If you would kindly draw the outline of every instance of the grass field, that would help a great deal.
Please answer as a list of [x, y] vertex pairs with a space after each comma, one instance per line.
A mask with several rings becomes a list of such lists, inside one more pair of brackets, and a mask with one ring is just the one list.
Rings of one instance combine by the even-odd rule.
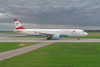
[[0, 45], [0, 52], [6, 51], [19, 48], [31, 45], [36, 44], [36, 42], [27, 42], [23, 43], [26, 45], [24, 46], [18, 46], [22, 43], [18, 42], [1, 42]]
[[[88, 36], [82, 37], [79, 38], [100, 38], [100, 33], [88, 33]], [[17, 37], [21, 37], [34, 38], [46, 38], [48, 37], [38, 36], [14, 36]], [[78, 38], [76, 37], [60, 37], [63, 38]]]
[[0, 61], [0, 67], [100, 67], [100, 43], [54, 43], [50, 45], [49, 45], [33, 51], [26, 53], [22, 55], [17, 56], [3, 61]]

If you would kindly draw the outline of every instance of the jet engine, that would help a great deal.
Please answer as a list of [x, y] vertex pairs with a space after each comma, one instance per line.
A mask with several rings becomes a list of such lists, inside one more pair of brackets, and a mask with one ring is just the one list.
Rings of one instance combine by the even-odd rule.
[[60, 37], [60, 35], [53, 35], [54, 40], [55, 39], [59, 39]]

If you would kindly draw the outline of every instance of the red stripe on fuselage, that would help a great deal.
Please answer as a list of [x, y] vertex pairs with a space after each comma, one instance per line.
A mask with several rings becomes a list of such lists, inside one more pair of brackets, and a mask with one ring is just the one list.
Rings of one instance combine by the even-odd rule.
[[26, 29], [22, 26], [19, 27], [15, 29]]

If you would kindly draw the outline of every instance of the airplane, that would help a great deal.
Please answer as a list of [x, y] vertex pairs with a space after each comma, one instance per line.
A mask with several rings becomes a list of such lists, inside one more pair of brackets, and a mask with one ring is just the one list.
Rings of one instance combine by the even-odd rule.
[[78, 37], [78, 40], [80, 40], [80, 37], [85, 36], [87, 36], [89, 34], [83, 30], [79, 29], [25, 29], [21, 23], [16, 19], [14, 19], [15, 27], [15, 28], [17, 28], [12, 31], [16, 32], [28, 35], [37, 36], [47, 36], [47, 40], [54, 39], [58, 39], [62, 37], [63, 36], [68, 36], [66, 37], [70, 36], [74, 37]]

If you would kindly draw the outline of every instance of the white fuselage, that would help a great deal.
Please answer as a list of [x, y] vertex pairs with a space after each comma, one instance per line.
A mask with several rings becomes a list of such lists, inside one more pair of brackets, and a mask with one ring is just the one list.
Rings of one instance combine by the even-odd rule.
[[25, 33], [27, 35], [39, 36], [44, 35], [48, 35], [46, 34], [50, 35], [54, 35], [67, 36], [74, 36], [79, 37], [88, 35], [89, 34], [84, 31], [85, 30], [77, 29], [17, 29], [19, 30], [16, 29], [13, 31], [21, 33]]
[[78, 41], [79, 39], [79, 37], [88, 35], [89, 34], [84, 31], [85, 30], [77, 29], [25, 29], [21, 23], [16, 19], [14, 19], [15, 27], [16, 29], [13, 31], [16, 32], [23, 33], [27, 35], [38, 36], [47, 36], [47, 40], [52, 39], [50, 38], [57, 39], [58, 39], [62, 36], [73, 36], [78, 37]]

